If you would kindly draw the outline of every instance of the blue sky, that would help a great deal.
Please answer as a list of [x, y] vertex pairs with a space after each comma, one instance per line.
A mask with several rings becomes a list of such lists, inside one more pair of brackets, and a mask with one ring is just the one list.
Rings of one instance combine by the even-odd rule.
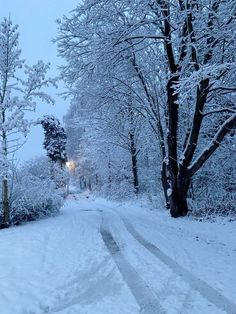
[[[0, 18], [11, 16], [13, 23], [19, 25], [20, 39], [20, 47], [22, 50], [22, 58], [25, 59], [27, 64], [31, 65], [35, 63], [40, 59], [51, 64], [50, 76], [54, 77], [58, 75], [57, 66], [61, 64], [62, 60], [57, 57], [56, 45], [50, 41], [56, 36], [57, 30], [57, 26], [55, 22], [56, 18], [61, 18], [64, 14], [66, 15], [75, 8], [79, 1], [73, 0], [0, 0], [0, 5], [1, 9], [0, 14]], [[42, 148], [43, 134], [41, 127], [33, 127], [31, 131], [26, 144], [17, 152], [16, 157], [22, 161], [26, 160], [34, 156], [45, 154]], [[68, 109], [69, 101], [65, 101], [56, 95], [62, 90], [62, 85], [58, 90], [52, 89], [49, 90], [50, 95], [56, 100], [56, 104], [54, 106], [38, 103], [38, 107], [34, 117], [37, 118], [44, 114], [53, 114], [61, 119]]]

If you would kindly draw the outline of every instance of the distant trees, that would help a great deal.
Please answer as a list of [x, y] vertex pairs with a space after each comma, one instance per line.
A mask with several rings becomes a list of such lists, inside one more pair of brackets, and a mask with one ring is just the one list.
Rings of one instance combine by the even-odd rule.
[[[69, 93], [76, 97], [79, 89], [79, 98], [87, 107], [87, 112], [97, 110], [105, 137], [109, 134], [105, 129], [110, 125], [124, 127], [129, 116], [129, 107], [135, 115], [143, 118], [143, 131], [139, 137], [142, 143], [149, 142], [149, 148], [153, 153], [153, 145], [158, 147], [158, 156], [146, 156], [160, 159], [162, 185], [167, 204], [173, 217], [185, 216], [189, 210], [187, 199], [192, 182], [203, 166], [217, 149], [225, 137], [231, 134], [235, 135], [234, 129], [236, 125], [236, 89], [235, 80], [236, 66], [235, 31], [236, 25], [234, 1], [208, 0], [171, 1], [153, 0], [144, 1], [92, 0], [79, 5], [70, 17], [65, 17], [59, 22], [59, 33], [57, 38], [58, 50], [67, 63], [62, 68], [62, 75], [69, 88]], [[114, 132], [110, 139], [119, 145], [116, 135], [118, 129], [114, 126]], [[121, 119], [117, 120], [117, 107], [119, 112], [127, 112]], [[228, 141], [228, 148], [232, 147], [232, 142]], [[151, 127], [152, 131], [146, 127], [146, 123]], [[106, 110], [105, 120], [103, 114]]]
[[[28, 111], [34, 111], [36, 105], [33, 99], [38, 98], [49, 103], [53, 103], [52, 98], [40, 89], [56, 83], [51, 79], [47, 79], [46, 75], [49, 65], [40, 61], [31, 67], [25, 65], [24, 61], [20, 59], [21, 51], [19, 48], [19, 34], [17, 31], [18, 26], [12, 24], [12, 20], [4, 18], [0, 24], [0, 150], [1, 176], [3, 193], [2, 202], [3, 211], [2, 215], [3, 217], [1, 227], [7, 227], [9, 224], [9, 203], [8, 180], [8, 175], [11, 155], [22, 146], [22, 136], [25, 137], [28, 133], [30, 124], [24, 115]], [[19, 76], [19, 72], [23, 67], [24, 73]]]

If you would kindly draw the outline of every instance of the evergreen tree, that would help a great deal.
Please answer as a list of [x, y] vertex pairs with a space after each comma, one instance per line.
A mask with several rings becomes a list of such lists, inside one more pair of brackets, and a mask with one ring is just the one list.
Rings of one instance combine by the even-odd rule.
[[47, 156], [54, 162], [58, 162], [61, 166], [65, 163], [67, 159], [66, 154], [66, 149], [67, 137], [64, 129], [61, 125], [58, 119], [52, 116], [44, 116], [42, 120], [41, 121], [42, 126], [43, 126], [45, 138], [43, 144], [43, 145], [47, 152]]

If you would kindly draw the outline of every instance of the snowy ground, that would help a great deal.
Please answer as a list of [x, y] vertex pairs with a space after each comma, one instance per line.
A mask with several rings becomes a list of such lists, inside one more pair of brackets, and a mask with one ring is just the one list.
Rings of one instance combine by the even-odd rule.
[[117, 204], [100, 199], [92, 200], [79, 195], [76, 200], [71, 197], [58, 217], [48, 219], [0, 231], [0, 314], [29, 314], [50, 313], [73, 314], [130, 314], [143, 313], [147, 314], [166, 313], [213, 313], [236, 313], [235, 297], [236, 293], [236, 223], [206, 223], [193, 221], [187, 218], [171, 220], [165, 212], [152, 211], [144, 206], [132, 204]]

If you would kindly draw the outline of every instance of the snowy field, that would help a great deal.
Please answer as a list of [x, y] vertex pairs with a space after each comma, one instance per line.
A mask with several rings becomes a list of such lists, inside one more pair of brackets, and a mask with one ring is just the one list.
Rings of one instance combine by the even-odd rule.
[[93, 200], [80, 196], [71, 196], [59, 216], [0, 231], [0, 314], [35, 314], [46, 313], [81, 314], [128, 314], [145, 313], [149, 314], [164, 313], [188, 313], [192, 314], [203, 313], [236, 313], [236, 274], [235, 270], [236, 258], [236, 222], [220, 222], [216, 223], [196, 222], [188, 218], [170, 219], [165, 212], [152, 211], [144, 206], [132, 203], [118, 204], [98, 199]]

